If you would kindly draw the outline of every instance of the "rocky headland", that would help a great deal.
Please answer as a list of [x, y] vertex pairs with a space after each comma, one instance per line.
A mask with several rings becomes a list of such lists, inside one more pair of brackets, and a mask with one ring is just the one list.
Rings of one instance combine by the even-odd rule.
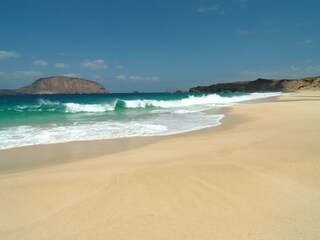
[[59, 76], [43, 78], [37, 80], [30, 85], [17, 89], [13, 90], [9, 90], [5, 89], [0, 91], [0, 95], [30, 94], [104, 94], [108, 92], [102, 85], [96, 82], [89, 80], [80, 78]]
[[208, 86], [200, 86], [192, 88], [188, 91], [191, 93], [208, 93], [231, 92], [286, 92], [305, 91], [320, 90], [320, 77], [309, 77], [311, 78], [291, 79], [274, 80], [268, 79], [264, 79], [260, 78], [256, 80], [252, 81], [243, 81], [227, 83], [221, 83], [215, 84]]

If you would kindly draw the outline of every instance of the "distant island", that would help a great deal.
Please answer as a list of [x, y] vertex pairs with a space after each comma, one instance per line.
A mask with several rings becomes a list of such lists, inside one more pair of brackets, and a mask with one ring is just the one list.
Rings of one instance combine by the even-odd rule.
[[316, 90], [320, 90], [320, 77], [311, 77], [309, 78], [293, 79], [289, 79], [275, 80], [258, 78], [257, 80], [251, 81], [243, 81], [227, 83], [221, 83], [215, 84], [208, 86], [200, 86], [192, 88], [188, 91], [191, 93], [208, 93], [231, 92], [288, 92], [303, 91]]
[[18, 89], [12, 90], [4, 89], [0, 90], [0, 95], [7, 95], [28, 94], [105, 94], [109, 92], [100, 84], [96, 82], [89, 80], [80, 78], [59, 76], [54, 76], [52, 77], [42, 78], [37, 80], [30, 85]]

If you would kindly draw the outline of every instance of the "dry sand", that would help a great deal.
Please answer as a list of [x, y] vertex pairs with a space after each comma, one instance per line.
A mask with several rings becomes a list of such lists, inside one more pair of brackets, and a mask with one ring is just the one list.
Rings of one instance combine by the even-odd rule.
[[[94, 143], [79, 143], [15, 149], [10, 152], [11, 159], [20, 158], [26, 153], [27, 164], [4, 164], [0, 167], [0, 239], [36, 240], [41, 239], [89, 239], [93, 240], [126, 239], [173, 239], [238, 239], [300, 239], [320, 239], [320, 91], [281, 97], [279, 101], [250, 104], [243, 104], [233, 108], [227, 113], [222, 126], [191, 133], [149, 140], [149, 144], [135, 144], [127, 146], [129, 141], [141, 141], [137, 139], [127, 140], [122, 149], [108, 153], [101, 151], [101, 144], [105, 144], [107, 150], [110, 151], [110, 141], [97, 143], [96, 155], [83, 153], [85, 148], [90, 154], [95, 152]], [[49, 152], [51, 165], [38, 162], [46, 153], [41, 151]], [[0, 161], [5, 162], [8, 157], [8, 151], [0, 151]], [[68, 161], [77, 155], [73, 152], [81, 152], [83, 157], [75, 161]], [[69, 148], [73, 149], [66, 154], [60, 152]]]

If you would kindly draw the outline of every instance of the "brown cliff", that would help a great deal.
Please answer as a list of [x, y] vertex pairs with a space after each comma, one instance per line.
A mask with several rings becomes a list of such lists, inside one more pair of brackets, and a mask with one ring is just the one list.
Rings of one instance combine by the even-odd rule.
[[305, 91], [320, 90], [320, 77], [309, 77], [311, 78], [292, 79], [290, 80], [286, 79], [278, 80], [262, 79], [260, 78], [254, 81], [247, 81], [227, 83], [220, 83], [208, 86], [200, 86], [192, 88], [188, 91], [191, 93], [206, 93], [229, 92], [272, 92], [279, 91], [284, 92]]

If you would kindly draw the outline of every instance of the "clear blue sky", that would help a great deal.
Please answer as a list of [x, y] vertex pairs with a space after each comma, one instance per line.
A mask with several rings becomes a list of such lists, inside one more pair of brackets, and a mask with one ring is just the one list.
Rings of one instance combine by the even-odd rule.
[[168, 88], [188, 89], [189, 87], [238, 80], [252, 80], [259, 77], [268, 78], [291, 78], [320, 75], [320, 19], [319, 14], [320, 0], [200, 0], [160, 0], [156, 1], [148, 0], [113, 0], [1, 0], [0, 13], [0, 88], [16, 88], [27, 84], [41, 77], [57, 75], [79, 76], [100, 82], [112, 92], [151, 91], [164, 91]]

